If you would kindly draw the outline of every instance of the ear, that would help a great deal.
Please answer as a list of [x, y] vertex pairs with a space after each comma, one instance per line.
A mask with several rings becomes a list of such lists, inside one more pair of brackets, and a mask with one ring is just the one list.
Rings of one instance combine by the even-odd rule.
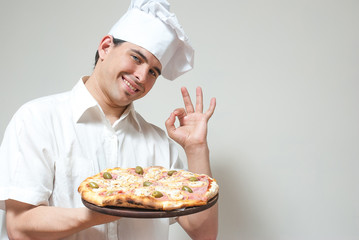
[[98, 48], [99, 58], [99, 59], [103, 60], [106, 56], [108, 54], [109, 48], [110, 48], [113, 41], [113, 40], [112, 36], [108, 35], [106, 35], [101, 41]]

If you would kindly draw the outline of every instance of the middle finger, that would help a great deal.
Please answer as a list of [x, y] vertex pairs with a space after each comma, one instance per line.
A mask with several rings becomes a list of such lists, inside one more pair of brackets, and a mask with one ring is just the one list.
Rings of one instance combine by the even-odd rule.
[[203, 93], [201, 87], [197, 87], [196, 92], [196, 112], [198, 112], [202, 113], [203, 111]]

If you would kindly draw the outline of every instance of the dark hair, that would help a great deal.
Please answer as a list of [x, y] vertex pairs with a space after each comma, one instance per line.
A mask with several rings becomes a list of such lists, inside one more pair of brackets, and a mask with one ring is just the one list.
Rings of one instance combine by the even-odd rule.
[[[115, 46], [117, 46], [125, 42], [127, 41], [125, 41], [120, 39], [114, 38], [113, 37], [113, 42]], [[95, 56], [95, 63], [94, 65], [95, 67], [99, 58], [99, 54], [97, 50]]]

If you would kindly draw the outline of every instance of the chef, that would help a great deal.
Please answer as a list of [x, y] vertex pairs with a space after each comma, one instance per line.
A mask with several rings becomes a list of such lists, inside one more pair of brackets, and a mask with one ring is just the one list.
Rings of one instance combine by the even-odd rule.
[[[175, 15], [169, 11], [169, 3], [164, 0], [133, 0], [127, 12], [110, 30], [108, 34], [101, 39], [97, 50], [95, 67], [91, 75], [82, 77], [70, 91], [33, 100], [23, 105], [14, 115], [6, 130], [0, 150], [0, 185], [1, 239], [127, 239], [168, 239], [169, 225], [177, 221], [192, 239], [216, 239], [218, 229], [218, 210], [216, 205], [202, 212], [176, 218], [144, 219], [122, 218], [104, 214], [90, 210], [83, 205], [77, 188], [84, 179], [97, 173], [106, 168], [118, 167], [151, 166], [155, 165], [170, 168], [183, 168], [187, 164], [179, 158], [175, 143], [176, 141], [186, 152], [188, 171], [211, 175], [207, 137], [207, 124], [215, 109], [215, 99], [211, 99], [209, 108], [204, 111], [201, 87], [196, 89], [196, 103], [193, 104], [186, 88], [181, 89], [184, 107], [175, 109], [165, 122], [167, 132], [145, 121], [140, 114], [135, 111], [133, 102], [145, 96], [151, 89], [160, 75], [169, 80], [173, 80], [193, 68], [194, 51]], [[175, 126], [175, 119], [179, 120], [179, 126]]]

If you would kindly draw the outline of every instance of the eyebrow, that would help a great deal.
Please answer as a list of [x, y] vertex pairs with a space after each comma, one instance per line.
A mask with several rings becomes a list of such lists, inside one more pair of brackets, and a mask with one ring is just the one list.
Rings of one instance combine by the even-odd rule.
[[[147, 64], [148, 62], [148, 60], [146, 56], [140, 51], [135, 49], [132, 49], [130, 50], [141, 56], [141, 59], [142, 57]], [[158, 67], [154, 67], [155, 70], [157, 71], [158, 75], [161, 75], [161, 71]]]

